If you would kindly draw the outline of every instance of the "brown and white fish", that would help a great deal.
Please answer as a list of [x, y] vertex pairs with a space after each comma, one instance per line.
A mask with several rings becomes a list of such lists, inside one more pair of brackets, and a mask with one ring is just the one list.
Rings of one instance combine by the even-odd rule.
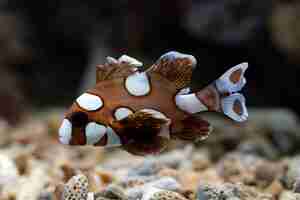
[[198, 113], [207, 111], [223, 113], [230, 118], [238, 122], [246, 121], [248, 114], [243, 95], [238, 93], [246, 83], [244, 76], [248, 63], [242, 63], [230, 69], [218, 79], [200, 91], [191, 92], [188, 86], [191, 80], [192, 73], [196, 66], [196, 60], [193, 56], [172, 51], [161, 56], [151, 67], [144, 71], [141, 70], [142, 63], [135, 59], [125, 55], [117, 59], [108, 56], [105, 64], [96, 66], [97, 83], [95, 87], [88, 90], [78, 97], [66, 114], [59, 131], [59, 139], [61, 143], [72, 145], [90, 145], [108, 147], [121, 147], [133, 154], [142, 155], [159, 153], [166, 148], [170, 139], [178, 139], [194, 141], [204, 139], [208, 136], [212, 129], [209, 123], [199, 117]]

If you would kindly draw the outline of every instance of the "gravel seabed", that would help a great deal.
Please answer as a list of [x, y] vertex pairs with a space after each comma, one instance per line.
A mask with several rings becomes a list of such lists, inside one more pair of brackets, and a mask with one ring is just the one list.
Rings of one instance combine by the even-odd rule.
[[143, 157], [131, 155], [119, 149], [105, 149], [85, 146], [85, 147], [66, 146], [58, 143], [57, 138], [57, 129], [61, 120], [62, 110], [57, 110], [46, 111], [27, 118], [17, 127], [11, 127], [4, 122], [0, 122], [0, 200], [64, 200], [120, 199], [141, 200], [159, 199], [163, 200], [176, 199], [219, 200], [295, 200], [300, 199], [300, 154], [298, 148], [300, 141], [300, 125], [297, 117], [293, 112], [283, 109], [251, 109], [248, 123], [237, 124], [217, 116], [203, 116], [214, 125], [214, 130], [207, 140], [195, 144], [173, 141], [170, 145], [169, 149], [160, 155]]

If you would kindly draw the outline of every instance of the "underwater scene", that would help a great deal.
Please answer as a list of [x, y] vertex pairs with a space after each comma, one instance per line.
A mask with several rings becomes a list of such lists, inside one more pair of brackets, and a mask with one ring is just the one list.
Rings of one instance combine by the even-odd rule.
[[91, 0], [83, 1], [33, 1], [1, 0], [0, 6], [0, 200], [300, 200], [300, 78], [300, 1], [269, 0], [264, 1], [208, 0], [100, 1]]

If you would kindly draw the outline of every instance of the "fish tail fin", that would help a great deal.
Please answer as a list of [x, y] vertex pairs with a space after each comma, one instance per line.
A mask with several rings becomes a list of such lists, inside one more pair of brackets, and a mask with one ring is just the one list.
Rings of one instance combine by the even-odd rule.
[[245, 97], [241, 94], [236, 92], [240, 91], [245, 85], [246, 81], [244, 74], [248, 67], [248, 63], [242, 63], [233, 67], [227, 71], [219, 78], [214, 82], [205, 88], [195, 93], [198, 99], [207, 109], [207, 111], [220, 112], [227, 116], [235, 121], [240, 122], [247, 120], [248, 116], [248, 112], [246, 106], [246, 102]]
[[241, 94], [237, 93], [235, 93], [228, 96], [224, 97], [221, 98], [221, 112], [222, 112], [227, 116], [235, 121], [239, 122], [243, 122], [247, 120], [248, 116], [248, 113], [245, 101], [245, 97]]
[[235, 66], [226, 71], [223, 75], [216, 80], [215, 83], [217, 90], [222, 94], [229, 94], [240, 91], [245, 85], [246, 84], [246, 80], [244, 76], [245, 73], [248, 67], [248, 63], [244, 62], [246, 63], [242, 63]]
[[193, 114], [206, 111], [216, 112], [220, 112], [224, 114], [235, 121], [242, 122], [246, 120], [248, 116], [247, 109], [245, 103], [245, 99], [243, 95], [238, 93], [246, 84], [246, 80], [244, 74], [248, 67], [248, 63], [242, 63], [231, 68], [227, 71], [219, 78], [211, 84], [199, 91], [194, 93], [189, 93], [184, 91], [177, 94], [175, 98], [176, 104], [178, 108], [190, 114]]

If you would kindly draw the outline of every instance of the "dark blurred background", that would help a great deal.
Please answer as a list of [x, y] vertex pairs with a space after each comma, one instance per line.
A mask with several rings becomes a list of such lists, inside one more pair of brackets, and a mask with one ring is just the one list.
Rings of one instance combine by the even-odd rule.
[[300, 2], [296, 0], [266, 0], [262, 1], [222, 0], [157, 0], [147, 1], [133, 0], [129, 1], [121, 0], [108, 1], [90, 0], [83, 1], [75, 0], [27, 1], [9, 0], [0, 0], [0, 116], [8, 119], [11, 124], [15, 123], [19, 120], [22, 113], [32, 109], [42, 109], [46, 107], [63, 106], [70, 104], [80, 91], [94, 84], [94, 72], [95, 64], [102, 63], [106, 56], [118, 57], [123, 54], [127, 54], [140, 60], [149, 65], [153, 62], [162, 54], [170, 50], [175, 50], [185, 53], [193, 54], [198, 60], [198, 67], [193, 77], [193, 87], [200, 88], [211, 82], [231, 66], [247, 61], [251, 65], [247, 74], [248, 85], [244, 92], [249, 106], [264, 107], [286, 107], [294, 110], [299, 114], [300, 110], [298, 85], [300, 81], [296, 78], [300, 73]]

